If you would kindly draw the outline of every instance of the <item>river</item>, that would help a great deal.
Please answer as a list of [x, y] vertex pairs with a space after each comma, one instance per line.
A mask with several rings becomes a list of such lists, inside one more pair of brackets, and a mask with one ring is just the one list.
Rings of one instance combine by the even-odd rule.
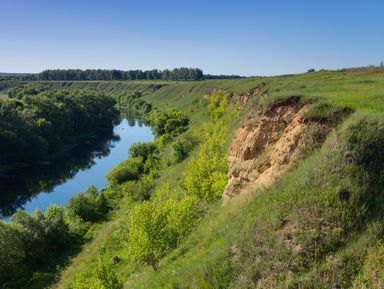
[[74, 150], [70, 157], [67, 157], [50, 164], [40, 164], [39, 166], [29, 167], [18, 171], [16, 175], [8, 178], [0, 178], [0, 218], [6, 219], [17, 210], [24, 209], [29, 212], [39, 209], [45, 211], [51, 204], [64, 205], [68, 202], [70, 198], [78, 193], [86, 190], [89, 186], [94, 185], [100, 190], [108, 185], [105, 177], [109, 171], [128, 156], [128, 150], [131, 145], [138, 142], [145, 142], [152, 141], [154, 137], [151, 131], [150, 127], [136, 121], [130, 121], [123, 119], [119, 124], [114, 127], [113, 134], [108, 135], [92, 143], [85, 143]]

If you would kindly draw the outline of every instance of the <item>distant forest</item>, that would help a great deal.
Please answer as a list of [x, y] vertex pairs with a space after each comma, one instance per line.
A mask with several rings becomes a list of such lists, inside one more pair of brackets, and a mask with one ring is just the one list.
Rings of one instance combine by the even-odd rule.
[[37, 74], [30, 74], [22, 76], [24, 80], [55, 80], [66, 81], [81, 80], [85, 81], [94, 80], [195, 80], [201, 80], [203, 77], [203, 70], [196, 68], [176, 68], [172, 70], [164, 69], [166, 70], [160, 70], [156, 69], [144, 71], [140, 70], [131, 70], [127, 71], [117, 70], [91, 69], [85, 70], [75, 69], [71, 69], [63, 70], [65, 69], [46, 70]]
[[197, 68], [186, 68], [182, 67], [171, 70], [160, 70], [156, 69], [143, 71], [144, 70], [130, 70], [126, 71], [120, 70], [90, 69], [85, 70], [77, 69], [62, 69], [46, 70], [40, 73], [22, 74], [3, 74], [2, 76], [6, 78], [17, 79], [28, 81], [77, 81], [85, 81], [100, 80], [104, 81], [115, 80], [121, 81], [122, 80], [175, 80], [194, 81], [206, 79], [225, 79], [240, 78], [240, 76], [234, 75], [204, 75], [202, 70]]

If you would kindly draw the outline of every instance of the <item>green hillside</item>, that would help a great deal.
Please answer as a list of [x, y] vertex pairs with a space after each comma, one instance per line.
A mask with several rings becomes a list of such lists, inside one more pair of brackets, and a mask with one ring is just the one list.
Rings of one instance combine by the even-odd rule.
[[[98, 89], [134, 107], [132, 93], [141, 92], [139, 99], [152, 105], [152, 111], [143, 115], [153, 128], [157, 139], [151, 144], [138, 146], [136, 151], [130, 151], [130, 159], [122, 163], [108, 175], [109, 186], [103, 193], [111, 207], [107, 217], [88, 223], [86, 240], [76, 254], [66, 254], [70, 261], [57, 262], [34, 274], [25, 288], [145, 288], [329, 288], [337, 281], [343, 288], [383, 288], [384, 284], [384, 115], [384, 69], [371, 67], [334, 71], [322, 71], [285, 76], [199, 81], [127, 81], [26, 82], [21, 85], [49, 90]], [[225, 199], [223, 192], [228, 190], [228, 178], [238, 179], [237, 174], [246, 174], [232, 190], [233, 195]], [[243, 139], [250, 142], [249, 153], [241, 145]], [[141, 171], [132, 178], [126, 175], [135, 169]], [[230, 159], [236, 159], [238, 167], [233, 163]], [[266, 182], [260, 176], [269, 177]]]

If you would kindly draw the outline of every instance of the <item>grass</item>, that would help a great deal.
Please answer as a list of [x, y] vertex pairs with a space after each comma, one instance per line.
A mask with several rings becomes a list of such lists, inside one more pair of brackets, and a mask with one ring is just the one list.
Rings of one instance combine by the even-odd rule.
[[[145, 81], [123, 82], [46, 82], [52, 88], [64, 88], [69, 89], [94, 87], [114, 93], [122, 91], [139, 90], [144, 92], [144, 99], [160, 109], [171, 107], [183, 110], [191, 119], [190, 130], [198, 130], [210, 120], [206, 98], [216, 89], [229, 91], [235, 95], [243, 94], [264, 83], [264, 89], [270, 95], [266, 101], [270, 103], [278, 99], [295, 96], [318, 101], [310, 110], [310, 117], [330, 119], [334, 108], [347, 108], [357, 111], [329, 136], [321, 149], [316, 151], [307, 160], [300, 162], [269, 189], [241, 195], [225, 206], [218, 201], [207, 208], [207, 213], [193, 232], [181, 245], [162, 260], [156, 273], [149, 267], [133, 263], [127, 253], [126, 233], [131, 203], [128, 199], [122, 204], [110, 221], [103, 223], [95, 232], [94, 238], [61, 274], [60, 282], [53, 288], [68, 288], [77, 273], [90, 274], [99, 255], [108, 263], [116, 255], [122, 259], [114, 268], [124, 282], [124, 288], [330, 288], [330, 284], [335, 281], [342, 282], [346, 287], [359, 286], [352, 284], [369, 284], [369, 272], [377, 260], [372, 252], [383, 237], [384, 224], [378, 216], [382, 214], [381, 207], [374, 205], [380, 203], [380, 180], [369, 175], [361, 163], [349, 163], [343, 158], [351, 151], [361, 149], [365, 152], [374, 148], [374, 143], [381, 145], [380, 141], [365, 123], [357, 131], [368, 134], [357, 137], [362, 147], [347, 149], [352, 125], [367, 117], [381, 124], [384, 110], [384, 68], [363, 68], [338, 71], [323, 71], [294, 75], [227, 80], [212, 80], [196, 82], [177, 82]], [[164, 169], [158, 182], [159, 186], [168, 182], [174, 188], [178, 188], [188, 160]], [[253, 99], [244, 110], [236, 115], [228, 125], [229, 131], [226, 144], [227, 149], [234, 133], [244, 115], [261, 102]], [[352, 196], [350, 201], [344, 202], [339, 196], [344, 189]], [[373, 143], [362, 142], [373, 138]], [[159, 84], [164, 85], [159, 89], [154, 87]], [[377, 155], [383, 152], [373, 151]]]

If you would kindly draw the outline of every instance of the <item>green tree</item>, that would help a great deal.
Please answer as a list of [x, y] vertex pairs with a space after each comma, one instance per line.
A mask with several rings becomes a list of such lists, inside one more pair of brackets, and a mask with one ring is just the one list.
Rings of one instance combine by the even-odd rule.
[[225, 113], [227, 109], [231, 96], [230, 94], [215, 93], [210, 97], [208, 107], [210, 113], [211, 119], [216, 120], [222, 117]]
[[103, 193], [98, 193], [96, 186], [90, 186], [86, 191], [75, 196], [71, 198], [66, 207], [71, 217], [79, 216], [82, 220], [93, 222], [97, 221], [103, 218], [108, 210], [107, 202]]
[[157, 270], [158, 262], [167, 252], [176, 247], [182, 238], [192, 229], [195, 222], [197, 220], [198, 212], [195, 199], [190, 197], [186, 197], [180, 201], [170, 199], [164, 202], [157, 202], [145, 201], [141, 204], [136, 205], [132, 210], [129, 237], [129, 250], [134, 259], [152, 266], [154, 270]]
[[223, 152], [224, 139], [224, 135], [221, 131], [216, 132], [213, 131], [206, 133], [206, 141], [202, 144], [197, 156], [192, 159], [188, 166], [185, 182], [185, 187], [187, 193], [204, 200], [208, 201], [220, 197], [222, 194], [227, 181], [227, 173], [228, 167], [224, 151]]
[[23, 273], [25, 269], [24, 259], [26, 258], [25, 253], [22, 240], [21, 240], [17, 231], [11, 226], [0, 221], [0, 284], [4, 284], [9, 281], [14, 280], [20, 277]]
[[133, 180], [137, 180], [144, 170], [144, 165], [142, 157], [137, 157], [133, 158], [130, 158], [122, 162], [117, 166], [110, 171], [106, 177], [108, 181], [112, 186], [115, 185], [121, 184], [125, 182]]
[[187, 158], [193, 149], [197, 144], [197, 139], [193, 135], [189, 134], [179, 137], [172, 145], [173, 155], [177, 163], [181, 162], [182, 161]]

